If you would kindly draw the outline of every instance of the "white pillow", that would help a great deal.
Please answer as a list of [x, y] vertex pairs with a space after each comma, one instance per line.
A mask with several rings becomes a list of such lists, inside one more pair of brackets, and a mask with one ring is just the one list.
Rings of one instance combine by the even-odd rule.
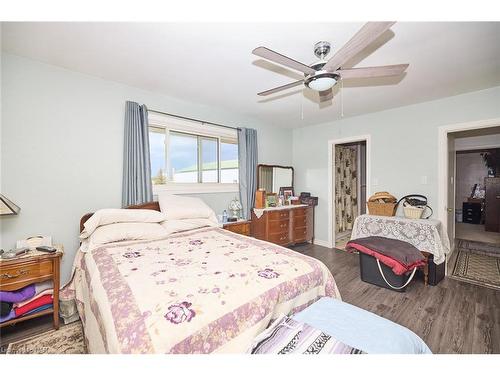
[[198, 219], [208, 219], [217, 224], [217, 217], [214, 211], [205, 203], [199, 198], [168, 194], [169, 193], [162, 193], [158, 195], [158, 200], [161, 212], [165, 214], [167, 220]]
[[152, 240], [166, 237], [167, 231], [159, 223], [136, 223], [117, 223], [100, 226], [92, 234], [89, 239], [92, 248], [98, 245], [121, 241], [138, 240]]
[[102, 209], [95, 212], [84, 224], [84, 229], [80, 235], [81, 240], [90, 236], [99, 226], [115, 223], [131, 222], [144, 223], [158, 223], [166, 219], [165, 215], [160, 211], [145, 209]]

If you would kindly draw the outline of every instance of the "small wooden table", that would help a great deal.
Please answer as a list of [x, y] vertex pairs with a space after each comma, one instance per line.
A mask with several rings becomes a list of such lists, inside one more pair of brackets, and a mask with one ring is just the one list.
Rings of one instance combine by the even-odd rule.
[[247, 236], [250, 236], [251, 232], [251, 221], [249, 220], [239, 220], [235, 222], [229, 222], [223, 223], [223, 229], [229, 230], [229, 231]]
[[49, 280], [53, 280], [53, 308], [15, 318], [0, 324], [0, 328], [8, 325], [12, 325], [18, 322], [49, 314], [53, 314], [53, 324], [56, 331], [59, 327], [59, 300], [60, 278], [60, 262], [64, 252], [62, 245], [55, 245], [57, 251], [51, 254], [34, 250], [29, 251], [28, 253], [13, 259], [0, 259], [0, 290], [5, 291], [15, 291], [33, 283], [37, 283]]

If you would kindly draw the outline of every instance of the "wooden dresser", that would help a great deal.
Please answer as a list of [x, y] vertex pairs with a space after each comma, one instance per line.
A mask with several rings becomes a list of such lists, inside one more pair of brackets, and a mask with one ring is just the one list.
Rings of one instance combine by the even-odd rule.
[[284, 206], [259, 210], [252, 210], [251, 232], [253, 237], [283, 246], [288, 246], [305, 242], [312, 241], [314, 230], [314, 207], [305, 205], [291, 205], [289, 206]]

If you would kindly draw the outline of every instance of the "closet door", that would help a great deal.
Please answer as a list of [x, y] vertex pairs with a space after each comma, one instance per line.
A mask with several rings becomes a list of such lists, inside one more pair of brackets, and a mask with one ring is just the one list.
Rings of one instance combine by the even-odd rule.
[[500, 178], [485, 178], [486, 195], [485, 198], [485, 230], [493, 232], [500, 232]]

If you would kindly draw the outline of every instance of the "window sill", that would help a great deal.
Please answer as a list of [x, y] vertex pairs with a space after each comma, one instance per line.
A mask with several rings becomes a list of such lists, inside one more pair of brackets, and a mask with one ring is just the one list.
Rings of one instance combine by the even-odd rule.
[[162, 192], [167, 192], [175, 194], [193, 194], [216, 193], [235, 193], [239, 192], [239, 184], [235, 184], [203, 183], [205, 184], [197, 183], [169, 183], [171, 184], [159, 185], [153, 185], [153, 194], [156, 195]]

